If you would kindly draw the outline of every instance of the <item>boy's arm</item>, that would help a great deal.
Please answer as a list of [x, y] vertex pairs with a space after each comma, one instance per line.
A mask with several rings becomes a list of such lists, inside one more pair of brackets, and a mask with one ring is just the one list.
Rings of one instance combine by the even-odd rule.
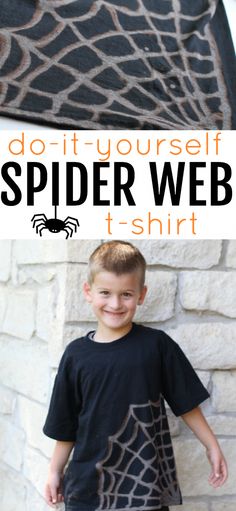
[[68, 460], [70, 454], [74, 446], [74, 442], [60, 441], [56, 441], [55, 447], [52, 456], [49, 467], [49, 471], [48, 476], [46, 483], [45, 490], [45, 500], [49, 506], [54, 507], [56, 503], [63, 501], [63, 497], [61, 491], [61, 487], [63, 476], [63, 471], [66, 464]]
[[212, 471], [210, 475], [208, 480], [211, 485], [216, 488], [223, 485], [227, 478], [228, 474], [227, 468], [227, 464], [219, 445], [215, 435], [209, 426], [200, 408], [198, 407], [181, 416], [182, 418], [187, 425], [193, 432], [195, 435], [206, 448], [206, 453], [209, 461], [212, 467]]

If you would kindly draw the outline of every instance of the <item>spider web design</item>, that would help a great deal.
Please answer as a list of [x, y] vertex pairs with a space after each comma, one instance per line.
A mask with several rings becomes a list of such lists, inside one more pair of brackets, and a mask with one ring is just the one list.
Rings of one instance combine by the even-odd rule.
[[[40, 119], [50, 123], [70, 125], [88, 129], [120, 128], [133, 129], [230, 129], [232, 114], [220, 56], [210, 24], [217, 8], [218, 0], [189, 1], [181, 0], [66, 0], [31, 0], [13, 0], [9, 3], [4, 0], [0, 21], [0, 57], [1, 65], [0, 110], [9, 114]], [[14, 12], [14, 4], [18, 17], [13, 17], [10, 11]]]
[[160, 401], [147, 403], [140, 405], [130, 405], [128, 412], [119, 430], [108, 439], [108, 451], [106, 457], [95, 464], [99, 474], [98, 493], [100, 497], [100, 504], [95, 511], [116, 509], [120, 511], [127, 509], [138, 510], [158, 509], [164, 505], [181, 503], [181, 497], [177, 479], [175, 464], [168, 423], [165, 411], [164, 401], [161, 395]]

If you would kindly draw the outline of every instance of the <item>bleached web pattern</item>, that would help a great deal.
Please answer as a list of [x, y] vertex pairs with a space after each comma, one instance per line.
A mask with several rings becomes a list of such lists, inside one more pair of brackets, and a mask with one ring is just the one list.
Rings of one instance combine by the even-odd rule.
[[8, 13], [0, 14], [0, 42], [1, 56], [0, 111], [14, 115], [23, 114], [26, 118], [34, 117], [54, 123], [74, 125], [87, 129], [230, 129], [232, 120], [232, 109], [230, 103], [220, 55], [211, 25], [219, 0], [121, 0], [85, 0], [81, 1], [67, 0], [34, 0], [30, 3], [25, 0], [26, 9], [19, 10], [17, 20], [9, 15], [9, 20], [4, 21]]
[[162, 395], [159, 401], [146, 403], [141, 405], [130, 405], [127, 415], [117, 433], [109, 437], [107, 454], [105, 458], [99, 461], [96, 465], [99, 475], [99, 487], [98, 491], [100, 503], [95, 511], [116, 509], [120, 511], [129, 509], [136, 510], [147, 510], [158, 509], [164, 505], [180, 503], [180, 493], [177, 480], [175, 464], [168, 424]]

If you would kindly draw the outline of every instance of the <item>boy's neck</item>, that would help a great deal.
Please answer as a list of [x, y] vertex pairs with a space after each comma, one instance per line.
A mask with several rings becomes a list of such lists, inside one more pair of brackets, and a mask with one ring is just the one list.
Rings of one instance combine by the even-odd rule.
[[94, 341], [101, 342], [109, 342], [117, 340], [129, 333], [132, 328], [132, 322], [119, 329], [110, 329], [103, 326], [105, 325], [98, 325], [94, 335]]

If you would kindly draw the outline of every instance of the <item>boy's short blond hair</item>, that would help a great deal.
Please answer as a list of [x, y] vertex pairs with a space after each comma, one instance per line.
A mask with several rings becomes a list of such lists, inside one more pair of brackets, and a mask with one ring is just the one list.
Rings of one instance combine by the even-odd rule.
[[97, 274], [102, 271], [107, 271], [118, 275], [135, 272], [140, 272], [140, 284], [142, 288], [144, 286], [145, 278], [146, 263], [145, 259], [137, 247], [126, 241], [113, 240], [111, 241], [105, 242], [96, 248], [89, 258], [88, 271], [88, 281], [90, 285], [92, 284], [96, 275]]

